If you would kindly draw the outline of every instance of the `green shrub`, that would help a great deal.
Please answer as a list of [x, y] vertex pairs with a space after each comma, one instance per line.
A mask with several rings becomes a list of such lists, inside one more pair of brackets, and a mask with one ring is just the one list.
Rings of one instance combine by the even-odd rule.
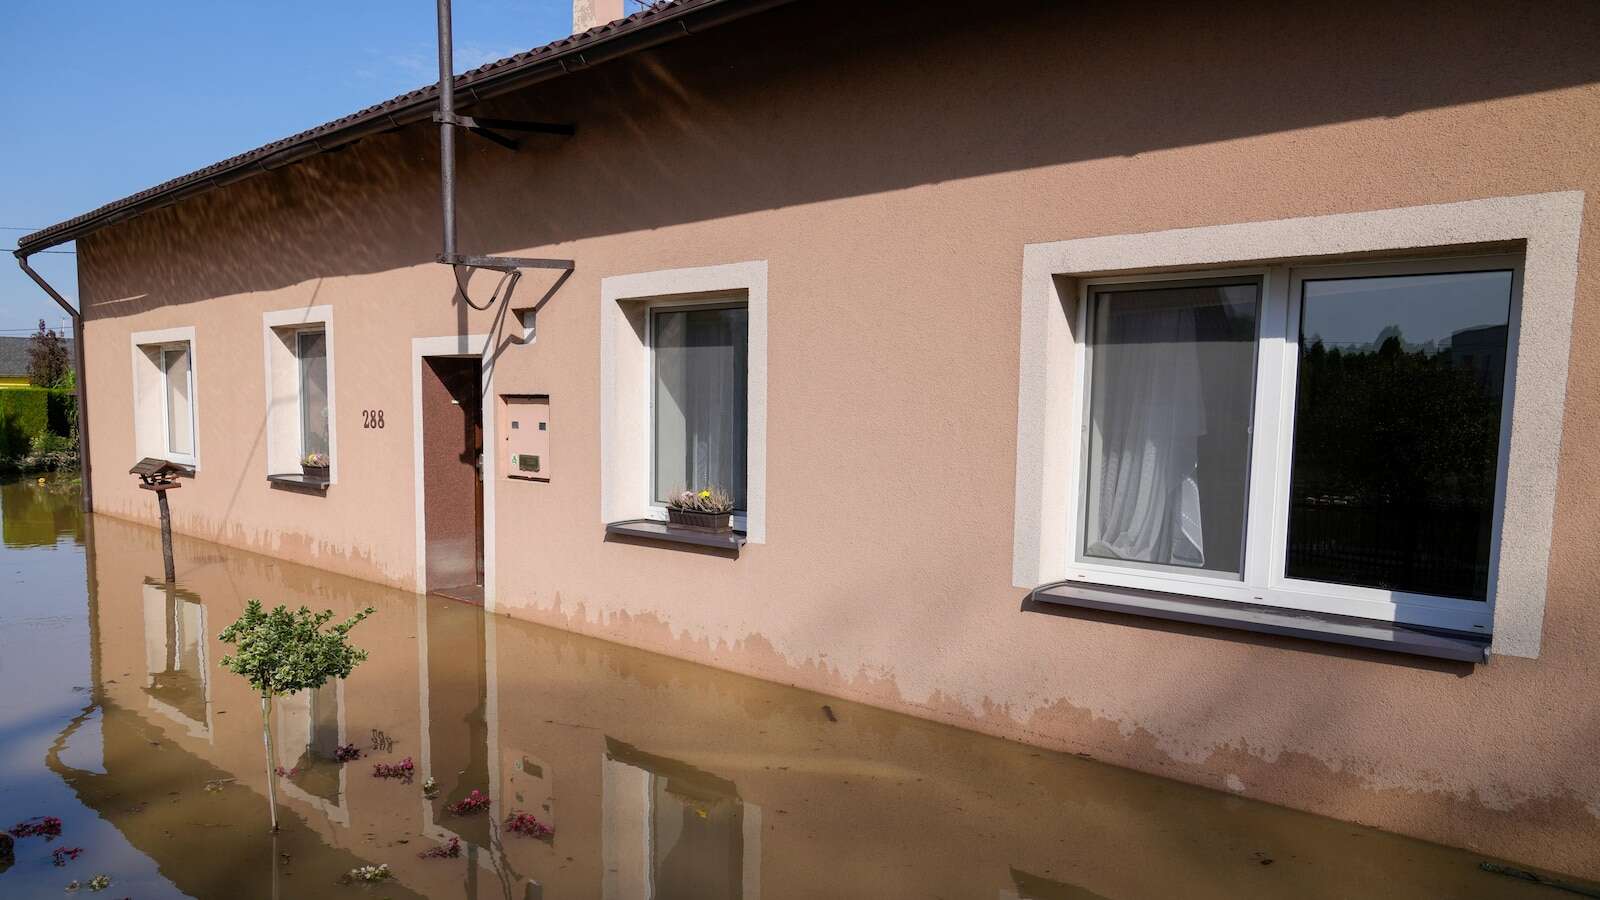
[[72, 451], [75, 447], [75, 441], [67, 436], [46, 432], [32, 436], [30, 451], [35, 455], [41, 455], [63, 453]]
[[67, 449], [71, 449], [71, 434], [76, 415], [76, 396], [71, 392], [39, 388], [19, 388], [0, 390], [0, 459], [11, 459], [23, 456], [34, 450], [36, 440], [52, 435], [68, 439]]

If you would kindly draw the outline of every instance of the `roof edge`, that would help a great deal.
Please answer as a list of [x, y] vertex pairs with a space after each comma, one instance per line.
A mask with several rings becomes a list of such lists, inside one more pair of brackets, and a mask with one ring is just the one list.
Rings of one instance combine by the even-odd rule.
[[[126, 219], [372, 136], [430, 119], [437, 106], [438, 87], [435, 83], [162, 183], [22, 237], [12, 255], [21, 258], [79, 238]], [[788, 3], [795, 0], [670, 0], [617, 20], [457, 75], [453, 81], [460, 102], [465, 106], [569, 74]]]

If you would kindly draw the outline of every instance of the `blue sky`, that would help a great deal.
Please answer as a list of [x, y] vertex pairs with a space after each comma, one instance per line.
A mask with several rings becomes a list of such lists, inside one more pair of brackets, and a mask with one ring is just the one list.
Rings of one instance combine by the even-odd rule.
[[[15, 248], [20, 227], [43, 227], [232, 155], [340, 116], [435, 80], [435, 7], [432, 0], [280, 0], [269, 3], [204, 3], [188, 0], [141, 3], [74, 0], [16, 0], [8, 5], [0, 36], [0, 73], [9, 109], [0, 128], [0, 247]], [[571, 0], [453, 0], [457, 71], [556, 39], [570, 32]], [[30, 332], [41, 316], [57, 327], [66, 317], [4, 254], [0, 256], [0, 335]], [[75, 256], [59, 253], [35, 256], [30, 263], [76, 302]]]

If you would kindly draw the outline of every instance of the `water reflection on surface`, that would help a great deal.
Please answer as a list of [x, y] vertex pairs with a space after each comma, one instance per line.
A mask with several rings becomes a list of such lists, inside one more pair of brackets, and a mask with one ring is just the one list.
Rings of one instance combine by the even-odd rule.
[[[6, 538], [0, 561], [13, 586], [0, 601], [0, 828], [35, 814], [62, 817], [62, 838], [18, 840], [15, 865], [0, 873], [0, 896], [58, 897], [68, 881], [108, 873], [114, 897], [292, 897], [647, 898], [955, 897], [995, 898], [1545, 896], [1542, 889], [1478, 871], [1476, 856], [700, 667], [191, 539], [177, 539], [178, 586], [163, 585], [156, 531], [102, 516], [83, 524], [70, 486], [32, 481], [0, 488]], [[259, 709], [244, 682], [219, 668], [216, 635], [251, 599], [351, 613], [370, 604], [378, 612], [354, 632], [372, 656], [348, 681], [279, 701], [273, 713], [283, 833], [268, 835]], [[350, 868], [388, 863], [396, 881], [375, 890], [338, 884]], [[555, 829], [546, 839], [510, 833], [504, 818], [525, 811]], [[415, 762], [414, 782], [372, 778], [373, 763]], [[446, 809], [477, 791], [491, 798], [488, 813], [457, 816]], [[418, 854], [455, 836], [463, 846], [458, 858], [422, 859]], [[53, 846], [83, 846], [84, 856], [58, 869], [48, 859]], [[342, 743], [359, 746], [364, 758], [340, 765], [333, 754]], [[423, 797], [422, 780], [437, 779], [437, 797]]]

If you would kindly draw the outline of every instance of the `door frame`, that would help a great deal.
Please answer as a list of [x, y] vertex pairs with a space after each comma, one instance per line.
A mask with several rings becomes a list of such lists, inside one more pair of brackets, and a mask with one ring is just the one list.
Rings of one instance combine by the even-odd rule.
[[497, 476], [497, 454], [488, 451], [497, 446], [493, 410], [493, 359], [485, 358], [490, 336], [483, 334], [412, 338], [410, 352], [413, 453], [415, 544], [415, 592], [426, 593], [426, 533], [424, 487], [424, 447], [422, 409], [422, 370], [424, 357], [475, 357], [480, 359], [482, 376], [480, 411], [483, 423], [483, 553], [484, 611], [492, 614], [496, 608], [495, 578], [497, 557], [495, 533], [495, 487]]

